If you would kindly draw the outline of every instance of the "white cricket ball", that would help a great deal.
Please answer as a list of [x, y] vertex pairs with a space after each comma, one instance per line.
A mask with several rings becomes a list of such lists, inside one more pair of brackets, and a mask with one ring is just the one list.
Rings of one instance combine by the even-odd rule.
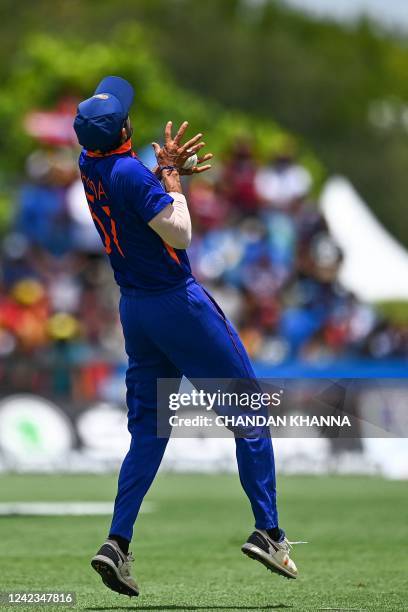
[[195, 154], [194, 154], [188, 158], [185, 162], [182, 167], [185, 170], [189, 170], [196, 166], [198, 162], [198, 156]]

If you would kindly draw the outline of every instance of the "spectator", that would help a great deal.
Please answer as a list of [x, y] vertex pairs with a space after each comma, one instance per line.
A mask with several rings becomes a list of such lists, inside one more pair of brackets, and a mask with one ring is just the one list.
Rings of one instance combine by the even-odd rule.
[[254, 157], [252, 143], [244, 139], [240, 139], [233, 146], [227, 160], [222, 169], [220, 184], [223, 190], [224, 195], [232, 208], [240, 215], [246, 215], [254, 213], [258, 210], [259, 202], [255, 186], [255, 181], [257, 166]]
[[[233, 147], [227, 160], [211, 180], [197, 176], [188, 180], [189, 200], [195, 230], [189, 254], [194, 272], [210, 289], [237, 326], [252, 358], [265, 364], [274, 365], [285, 361], [334, 359], [343, 356], [360, 356], [378, 359], [408, 355], [408, 332], [406, 326], [393, 324], [377, 315], [372, 307], [358, 303], [355, 297], [340, 287], [337, 280], [342, 255], [317, 207], [307, 198], [312, 184], [309, 172], [295, 161], [293, 147], [288, 145], [264, 167], [256, 163], [250, 141], [240, 140]], [[96, 400], [116, 388], [115, 378], [123, 353], [120, 325], [114, 305], [116, 290], [72, 163], [72, 154], [57, 148], [34, 152], [27, 161], [27, 180], [21, 190], [15, 224], [3, 238], [0, 268], [0, 381], [11, 389], [22, 384], [36, 390], [52, 389], [61, 394], [72, 393]], [[32, 371], [33, 354], [36, 358], [37, 374]]]
[[296, 203], [303, 200], [309, 193], [311, 186], [311, 177], [308, 171], [302, 166], [296, 163], [294, 157], [294, 151], [288, 142], [285, 148], [282, 148], [279, 154], [275, 155], [267, 166], [258, 168], [255, 178], [255, 184], [256, 194], [264, 207], [269, 208], [276, 209], [289, 212]]

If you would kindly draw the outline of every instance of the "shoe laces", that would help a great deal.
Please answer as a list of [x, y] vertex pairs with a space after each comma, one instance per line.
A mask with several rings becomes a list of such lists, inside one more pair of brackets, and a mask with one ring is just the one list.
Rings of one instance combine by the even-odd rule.
[[294, 545], [304, 544], [308, 544], [308, 542], [304, 541], [289, 541], [285, 536], [285, 538], [282, 542], [278, 543], [285, 546], [283, 546], [289, 554], [290, 550], [291, 551]]
[[134, 560], [135, 560], [133, 555], [130, 551], [126, 556], [126, 559], [123, 564], [124, 571], [128, 577], [129, 575], [130, 577], [130, 564], [134, 562]]

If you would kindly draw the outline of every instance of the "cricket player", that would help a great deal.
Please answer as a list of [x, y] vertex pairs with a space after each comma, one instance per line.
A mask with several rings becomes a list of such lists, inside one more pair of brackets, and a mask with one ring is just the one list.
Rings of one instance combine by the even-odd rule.
[[[133, 87], [121, 77], [109, 76], [101, 81], [92, 96], [79, 104], [73, 127], [83, 148], [79, 160], [80, 172], [91, 216], [102, 240], [120, 290], [120, 315], [129, 363], [126, 376], [128, 417], [131, 445], [121, 467], [113, 517], [108, 537], [91, 562], [107, 587], [121, 594], [137, 597], [139, 589], [130, 572], [132, 557], [129, 547], [140, 506], [159, 468], [168, 440], [156, 436], [157, 378], [209, 378], [254, 379], [255, 375], [245, 349], [233, 327], [213, 298], [193, 277], [186, 251], [191, 241], [191, 220], [179, 176], [185, 161], [204, 147], [201, 133], [181, 144], [188, 123], [184, 122], [173, 139], [171, 121], [166, 124], [164, 146], [153, 143], [158, 165], [154, 173], [145, 167], [132, 152], [129, 112], [134, 96]], [[251, 505], [255, 520], [255, 529], [241, 549], [245, 554], [261, 562], [269, 569], [288, 578], [297, 578], [297, 569], [290, 555], [291, 544], [278, 524], [274, 456], [269, 431], [267, 436], [235, 437], [237, 460], [240, 480]], [[203, 172], [211, 168], [206, 162], [213, 156], [209, 153], [201, 157], [189, 173]]]

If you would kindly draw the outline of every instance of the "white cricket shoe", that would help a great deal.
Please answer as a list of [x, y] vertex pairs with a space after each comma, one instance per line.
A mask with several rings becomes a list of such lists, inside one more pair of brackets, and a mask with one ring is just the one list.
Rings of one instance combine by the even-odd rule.
[[285, 536], [281, 541], [274, 541], [265, 530], [256, 529], [249, 537], [247, 541], [241, 548], [242, 552], [251, 558], [260, 562], [271, 571], [287, 578], [296, 579], [298, 574], [297, 568], [294, 562], [290, 557], [290, 553], [292, 544], [304, 543], [306, 542], [289, 542]]
[[139, 589], [137, 583], [131, 576], [130, 567], [134, 559], [131, 553], [125, 555], [115, 541], [108, 539], [101, 547], [96, 555], [91, 559], [91, 565], [100, 575], [104, 584], [113, 591], [130, 597], [139, 595]]

